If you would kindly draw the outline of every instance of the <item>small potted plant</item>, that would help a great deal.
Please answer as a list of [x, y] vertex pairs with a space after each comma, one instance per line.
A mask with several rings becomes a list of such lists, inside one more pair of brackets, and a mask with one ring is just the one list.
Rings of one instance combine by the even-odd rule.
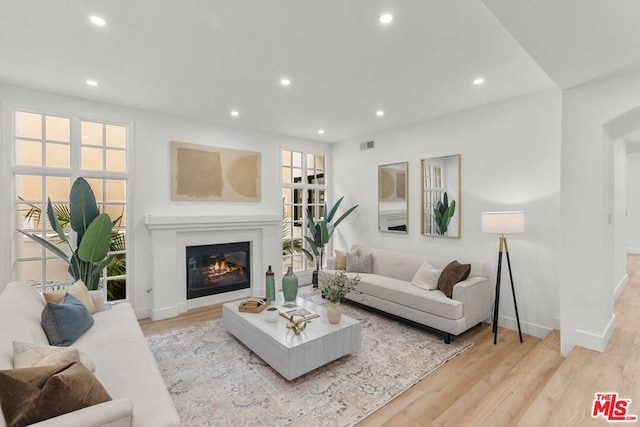
[[327, 307], [327, 316], [330, 323], [339, 323], [341, 316], [341, 308], [340, 304], [349, 292], [355, 291], [360, 281], [360, 277], [358, 274], [352, 279], [347, 276], [344, 271], [338, 271], [334, 274], [328, 273], [322, 273], [320, 278], [322, 286], [322, 292], [329, 303]]

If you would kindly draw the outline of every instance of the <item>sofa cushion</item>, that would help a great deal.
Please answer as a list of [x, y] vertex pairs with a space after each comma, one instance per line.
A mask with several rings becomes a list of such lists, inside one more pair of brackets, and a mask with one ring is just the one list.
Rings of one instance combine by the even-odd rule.
[[421, 265], [411, 281], [412, 285], [428, 290], [433, 290], [438, 288], [438, 281], [442, 270], [436, 268], [430, 263], [425, 259]]
[[348, 252], [339, 250], [335, 250], [335, 263], [336, 261], [335, 269], [338, 270], [345, 270], [348, 268], [346, 267], [347, 261], [347, 254], [358, 256], [360, 251], [356, 250]]
[[84, 305], [76, 298], [72, 295], [67, 293], [59, 304], [48, 302], [42, 312], [42, 326], [48, 338], [50, 344], [60, 346], [68, 346], [72, 344], [93, 325], [94, 320]]
[[367, 254], [358, 256], [347, 253], [346, 269], [348, 272], [363, 273], [372, 273], [373, 267], [373, 258], [372, 254]]
[[90, 314], [94, 314], [97, 310], [89, 292], [87, 288], [82, 280], [78, 280], [73, 285], [61, 290], [43, 292], [46, 302], [60, 303], [63, 299], [67, 292], [72, 295], [77, 299], [86, 307]]
[[[455, 320], [463, 317], [463, 304], [459, 301], [448, 298], [439, 290], [428, 291], [417, 287], [406, 281], [395, 279], [374, 274], [359, 274], [361, 279], [357, 287], [357, 291], [402, 305], [449, 319]], [[347, 273], [347, 277], [354, 277], [355, 273]]]
[[134, 425], [161, 426], [180, 425], [176, 410], [171, 406], [171, 399], [154, 357], [144, 336], [130, 304], [125, 302], [112, 305], [111, 309], [93, 315], [95, 322], [90, 330], [79, 338], [73, 345], [87, 354], [97, 365], [96, 376], [113, 398], [129, 398], [133, 403], [133, 418], [141, 421]]
[[[350, 250], [358, 250], [362, 253], [372, 253], [374, 259], [373, 266], [373, 273], [410, 282], [423, 261], [426, 259], [437, 269], [444, 269], [451, 262], [450, 258], [402, 253], [388, 250], [371, 247], [359, 244], [354, 244]], [[487, 263], [472, 262], [469, 277], [489, 277], [489, 272]]]
[[41, 366], [47, 366], [78, 361], [84, 364], [92, 373], [95, 372], [95, 365], [89, 356], [75, 348], [70, 348], [13, 341], [13, 365], [14, 369]]
[[80, 363], [27, 368], [0, 371], [0, 403], [8, 426], [21, 426], [31, 424], [103, 402], [110, 401], [111, 398], [99, 381]]
[[43, 344], [49, 344], [45, 333], [41, 325], [41, 314], [45, 305], [45, 300], [35, 287], [25, 282], [13, 282], [6, 285], [0, 296], [0, 337], [4, 337], [0, 341], [0, 369], [13, 369], [13, 340]]
[[471, 268], [471, 264], [460, 264], [457, 260], [451, 262], [443, 269], [438, 282], [438, 289], [442, 291], [448, 298], [451, 298], [455, 284], [461, 281], [466, 280], [469, 275]]

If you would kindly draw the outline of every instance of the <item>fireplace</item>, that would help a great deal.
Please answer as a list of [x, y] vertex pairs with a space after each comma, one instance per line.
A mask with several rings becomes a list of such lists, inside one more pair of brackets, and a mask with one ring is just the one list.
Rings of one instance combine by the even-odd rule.
[[244, 289], [249, 289], [251, 285], [250, 270], [251, 263], [250, 256], [250, 241], [229, 243], [192, 246], [186, 246], [186, 277], [187, 299], [196, 298]]

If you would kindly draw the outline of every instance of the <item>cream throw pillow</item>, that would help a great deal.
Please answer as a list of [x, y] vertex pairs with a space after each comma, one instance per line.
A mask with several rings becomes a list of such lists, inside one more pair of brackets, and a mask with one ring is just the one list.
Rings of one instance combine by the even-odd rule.
[[67, 292], [76, 298], [86, 307], [90, 314], [93, 314], [97, 311], [89, 292], [82, 280], [78, 280], [73, 285], [61, 290], [46, 292], [44, 294], [45, 299], [47, 302], [60, 303]]
[[411, 282], [413, 285], [426, 290], [434, 290], [438, 288], [438, 281], [440, 277], [442, 270], [437, 269], [425, 260], [420, 266], [414, 276]]
[[76, 362], [81, 362], [91, 373], [95, 372], [95, 364], [87, 355], [75, 348], [44, 345], [13, 341], [13, 359], [14, 369], [65, 364]]
[[357, 256], [359, 255], [359, 251], [357, 248], [356, 250], [347, 252], [345, 251], [335, 250], [336, 266], [336, 270], [346, 270], [347, 266], [347, 254]]

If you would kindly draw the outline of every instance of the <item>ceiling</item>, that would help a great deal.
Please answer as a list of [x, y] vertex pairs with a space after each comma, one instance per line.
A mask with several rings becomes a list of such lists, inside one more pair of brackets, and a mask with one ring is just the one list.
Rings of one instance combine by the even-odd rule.
[[[617, 72], [634, 71], [640, 57], [640, 3], [635, 0], [538, 0], [532, 3], [509, 0], [397, 0], [259, 0], [170, 0], [52, 1], [24, 0], [18, 1], [0, 0], [0, 82], [172, 115], [308, 139], [331, 142], [370, 137], [383, 130], [417, 122], [553, 86], [564, 88]], [[386, 26], [377, 20], [383, 12], [393, 13], [394, 20]], [[89, 21], [90, 14], [106, 19], [106, 25], [98, 28]], [[284, 76], [292, 81], [286, 88], [279, 83]], [[95, 88], [85, 84], [87, 78], [99, 82]], [[472, 84], [477, 77], [485, 78], [484, 85]]]

